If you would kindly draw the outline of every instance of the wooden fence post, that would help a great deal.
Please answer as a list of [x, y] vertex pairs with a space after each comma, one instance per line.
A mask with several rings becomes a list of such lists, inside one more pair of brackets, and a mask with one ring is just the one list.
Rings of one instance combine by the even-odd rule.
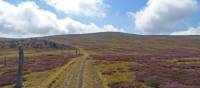
[[76, 57], [78, 54], [78, 49], [76, 49]]
[[19, 59], [18, 64], [19, 62], [18, 67], [18, 72], [16, 82], [15, 88], [22, 88], [23, 86], [23, 77], [24, 63], [24, 54], [22, 46], [19, 46]]
[[80, 55], [80, 49], [76, 49], [76, 56]]
[[7, 64], [6, 55], [4, 58], [4, 66], [8, 65]]
[[79, 50], [79, 55], [81, 55], [80, 48]]

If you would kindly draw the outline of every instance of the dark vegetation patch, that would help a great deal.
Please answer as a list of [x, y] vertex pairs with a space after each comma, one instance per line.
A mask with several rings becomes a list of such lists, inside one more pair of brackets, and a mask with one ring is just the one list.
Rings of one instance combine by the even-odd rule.
[[116, 82], [108, 84], [109, 87], [112, 88], [135, 88], [132, 83], [124, 82]]
[[119, 67], [118, 66], [117, 71], [121, 73], [125, 72], [127, 71], [123, 68]]
[[103, 75], [111, 75], [117, 72], [115, 71], [117, 70], [112, 69], [108, 69], [102, 72]]
[[[25, 70], [24, 74], [29, 74], [29, 72], [38, 72], [48, 70], [53, 68], [62, 66], [67, 63], [70, 58], [77, 57], [73, 55], [68, 55], [67, 57], [61, 56], [41, 56], [37, 57], [25, 58], [25, 66], [24, 70]], [[7, 61], [7, 65], [5, 66], [3, 66], [3, 72], [4, 72], [0, 77], [0, 86], [2, 86], [12, 84], [15, 82], [17, 74], [18, 66], [18, 62], [17, 58], [8, 58]], [[3, 60], [0, 59], [0, 64], [3, 64]], [[25, 78], [24, 80], [26, 80]]]

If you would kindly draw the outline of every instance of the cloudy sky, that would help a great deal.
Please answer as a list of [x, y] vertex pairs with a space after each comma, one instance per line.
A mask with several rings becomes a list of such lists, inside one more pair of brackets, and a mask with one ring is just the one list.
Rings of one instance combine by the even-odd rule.
[[200, 0], [0, 0], [0, 37], [13, 37], [17, 38], [22, 37], [31, 37], [52, 35], [69, 34], [80, 34], [84, 33], [105, 32], [123, 32], [135, 34], [150, 35], [200, 35]]

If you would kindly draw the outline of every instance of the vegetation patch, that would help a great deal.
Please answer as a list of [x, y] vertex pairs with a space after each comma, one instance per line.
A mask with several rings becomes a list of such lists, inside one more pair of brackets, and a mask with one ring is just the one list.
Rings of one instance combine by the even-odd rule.
[[[73, 55], [63, 56], [65, 55], [61, 56], [60, 56], [52, 54], [53, 55], [48, 56], [44, 55], [45, 56], [41, 55], [36, 57], [29, 57], [25, 58], [24, 69], [25, 70], [24, 74], [29, 74], [33, 72], [42, 72], [48, 70], [52, 70], [50, 69], [60, 67], [66, 64], [67, 62], [68, 64], [69, 59], [76, 57], [78, 57]], [[2, 64], [4, 65], [2, 71], [1, 71], [2, 73], [0, 77], [0, 86], [3, 86], [13, 84], [15, 81], [17, 74], [18, 61], [17, 58], [10, 58], [6, 59], [6, 65]], [[2, 62], [4, 61], [2, 60], [1, 60]], [[24, 80], [26, 80], [25, 78]]]
[[108, 69], [102, 72], [103, 75], [111, 75], [115, 73], [116, 73], [116, 71], [112, 69]]
[[135, 88], [132, 83], [124, 82], [116, 82], [108, 84], [109, 87], [112, 88]]
[[134, 72], [132, 72], [128, 71], [128, 69], [127, 65], [133, 64], [134, 62], [119, 61], [115, 61], [105, 62], [104, 61], [100, 62], [99, 61], [97, 62], [101, 64], [95, 65], [97, 70], [98, 76], [99, 74], [101, 81], [102, 79], [102, 83], [105, 87], [109, 87], [109, 84], [123, 81], [124, 82], [130, 82], [130, 83], [134, 81], [135, 77], [134, 79]]

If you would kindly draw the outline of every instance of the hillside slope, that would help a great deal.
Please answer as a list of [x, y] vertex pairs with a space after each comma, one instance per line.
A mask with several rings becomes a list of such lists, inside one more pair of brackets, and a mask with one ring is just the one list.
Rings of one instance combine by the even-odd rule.
[[[12, 88], [16, 77], [17, 71], [17, 50], [18, 42], [21, 42], [25, 49], [25, 70], [26, 76], [24, 76], [24, 85], [28, 88], [41, 88], [41, 86], [44, 88], [59, 88], [64, 87], [73, 88], [77, 87], [92, 88], [200, 88], [200, 41], [200, 36], [166, 36], [144, 35], [138, 35], [114, 32], [105, 32], [103, 33], [82, 34], [66, 35], [62, 35], [42, 37], [35, 38], [19, 39], [0, 39], [0, 87], [5, 88]], [[77, 55], [75, 50], [72, 50], [77, 48], [81, 49], [81, 54]], [[71, 51], [66, 49], [72, 49]], [[10, 58], [7, 61], [6, 58]]]
[[50, 48], [65, 49], [75, 49], [75, 47], [78, 47], [92, 53], [101, 54], [147, 54], [168, 53], [174, 53], [172, 52], [181, 53], [187, 53], [200, 52], [200, 36], [172, 36], [162, 35], [164, 36], [156, 35], [138, 35], [130, 34], [115, 32], [104, 32], [100, 33], [82, 34], [62, 35], [43, 37], [34, 38], [22, 39], [0, 39], [0, 48], [3, 49], [9, 49], [16, 48], [17, 46], [17, 41], [20, 41], [25, 48], [32, 49], [36, 48], [37, 49], [46, 49]]
[[92, 52], [94, 51], [99, 53], [108, 54], [124, 53], [131, 54], [145, 54], [163, 52], [169, 51], [172, 52], [199, 52], [200, 50], [200, 36], [169, 36], [141, 35], [128, 34], [124, 33], [112, 32], [103, 32], [105, 33], [100, 33], [73, 35], [65, 35], [46, 37], [41, 38], [47, 40], [48, 40], [62, 44], [64, 44], [76, 46]]

